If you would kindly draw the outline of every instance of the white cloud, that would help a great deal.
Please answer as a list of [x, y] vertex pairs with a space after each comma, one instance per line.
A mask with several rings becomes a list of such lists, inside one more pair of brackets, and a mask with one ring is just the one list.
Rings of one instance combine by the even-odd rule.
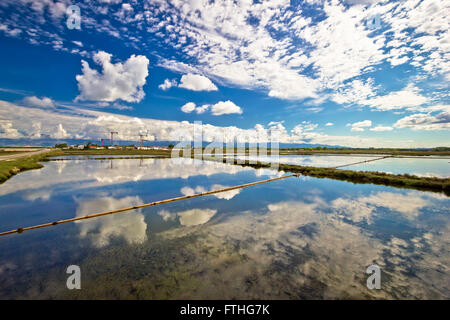
[[119, 62], [115, 63], [111, 63], [111, 59], [112, 55], [100, 50], [94, 56], [94, 61], [102, 67], [102, 73], [90, 68], [88, 63], [82, 59], [82, 75], [77, 75], [76, 78], [80, 94], [76, 99], [79, 100], [85, 100], [106, 101], [111, 102], [120, 99], [129, 102], [139, 102], [144, 98], [145, 94], [143, 90], [148, 74], [148, 67], [149, 61], [145, 56], [139, 55], [133, 55], [123, 63]]
[[197, 114], [201, 114], [205, 112], [209, 109], [210, 105], [206, 104], [205, 105], [197, 107], [196, 107], [195, 111]]
[[341, 84], [345, 80], [361, 75], [366, 67], [378, 64], [382, 62], [385, 56], [382, 50], [384, 42], [383, 36], [368, 36], [372, 32], [364, 26], [364, 17], [369, 14], [367, 9], [360, 7], [352, 7], [348, 9], [343, 5], [337, 1], [332, 1], [328, 2], [324, 2], [323, 10], [327, 18], [298, 31], [298, 35], [314, 46], [309, 62], [313, 62], [318, 72], [323, 83], [328, 87], [335, 88]]
[[205, 105], [197, 107], [195, 103], [191, 102], [189, 102], [187, 103], [181, 107], [181, 111], [185, 113], [191, 113], [195, 111], [197, 114], [201, 114], [205, 112], [209, 109], [210, 105], [205, 104]]
[[217, 91], [218, 89], [212, 82], [211, 80], [204, 76], [188, 73], [190, 74], [183, 75], [181, 78], [179, 86], [180, 88], [184, 88], [189, 90], [198, 91]]
[[[105, 4], [119, 3], [119, 0], [106, 0], [101, 4], [94, 4], [88, 9], [108, 15], [112, 19], [91, 19], [87, 13], [82, 23], [84, 30], [114, 37], [130, 47], [137, 46], [147, 49], [155, 46], [155, 38], [163, 47], [171, 47], [177, 51], [176, 57], [163, 54], [173, 50], [160, 50], [159, 65], [184, 73], [201, 74], [219, 83], [267, 91], [268, 95], [283, 99], [321, 99], [328, 88], [334, 90], [346, 86], [346, 82], [383, 68], [396, 67], [401, 64], [413, 66], [427, 77], [450, 79], [450, 66], [448, 41], [450, 25], [447, 15], [450, 5], [446, 0], [401, 1], [350, 0], [322, 0], [296, 1], [296, 6], [287, 0], [261, 1], [256, 3], [247, 0], [234, 2], [197, 0], [150, 1], [141, 6], [134, 3], [109, 6]], [[64, 46], [74, 41], [67, 38], [63, 28], [54, 28], [49, 32], [47, 27], [50, 23], [59, 27], [64, 23], [64, 10], [67, 2], [41, 1], [10, 1], [5, 2], [4, 9], [17, 11], [15, 15], [4, 15], [0, 29], [8, 35], [21, 37], [33, 44], [47, 44], [58, 50], [73, 50]], [[374, 31], [367, 27], [367, 19], [375, 14], [380, 14], [383, 29]], [[313, 19], [304, 8], [305, 3], [308, 10], [312, 8], [320, 19]], [[373, 5], [346, 5], [349, 1], [353, 3], [373, 3]], [[137, 32], [133, 32], [130, 23], [137, 24]], [[17, 16], [28, 17], [33, 19], [18, 19]], [[143, 29], [147, 31], [148, 35], [142, 34]], [[382, 62], [387, 62], [391, 65], [387, 67]], [[71, 52], [82, 54], [80, 50]]]
[[185, 113], [190, 113], [194, 111], [196, 107], [196, 104], [192, 102], [189, 102], [187, 103], [181, 107], [181, 111]]
[[379, 132], [388, 131], [392, 131], [393, 129], [392, 127], [388, 126], [382, 126], [380, 125], [373, 128], [368, 129], [371, 131]]
[[109, 106], [109, 107], [120, 110], [133, 110], [133, 107], [126, 105], [120, 104], [116, 102]]
[[314, 113], [318, 113], [324, 110], [324, 108], [322, 107], [309, 107], [311, 108], [306, 108], [307, 111]]
[[388, 61], [392, 64], [390, 65], [395, 66], [403, 64], [410, 60], [408, 56], [403, 56], [401, 57], [397, 57], [389, 58]]
[[363, 132], [364, 130], [364, 128], [372, 126], [372, 121], [370, 120], [365, 120], [363, 121], [357, 122], [352, 124], [348, 124], [351, 126], [351, 131], [359, 132]]
[[331, 122], [329, 122], [324, 125], [326, 126], [332, 126], [335, 124]]
[[429, 131], [434, 130], [450, 130], [450, 113], [446, 112], [443, 112], [436, 115], [424, 114], [414, 114], [410, 115], [398, 120], [394, 125], [394, 127], [399, 128], [410, 128], [414, 130], [425, 130]]
[[[388, 12], [382, 17], [384, 22], [390, 26], [390, 30], [393, 34], [393, 40], [402, 43], [415, 57], [424, 55], [427, 59], [415, 60], [414, 66], [420, 69], [430, 76], [441, 74], [448, 79], [450, 71], [450, 61], [446, 57], [448, 54], [448, 38], [450, 34], [450, 23], [447, 12], [450, 10], [450, 5], [448, 1], [444, 0], [426, 0], [422, 1], [403, 1], [398, 3], [396, 9]], [[399, 51], [393, 54], [395, 64], [404, 52]]]
[[335, 102], [339, 104], [363, 103], [366, 99], [375, 95], [374, 88], [374, 80], [370, 78], [365, 81], [359, 80], [354, 80], [343, 86], [334, 94], [333, 94], [331, 99]]
[[[135, 136], [137, 132], [147, 132], [153, 139], [161, 141], [184, 141], [193, 139], [193, 124], [186, 121], [174, 121], [139, 118], [105, 112], [84, 109], [73, 107], [56, 111], [52, 109], [45, 109], [26, 107], [0, 100], [0, 119], [7, 119], [2, 122], [11, 123], [2, 125], [11, 133], [19, 132], [23, 138], [49, 138], [54, 135], [56, 130], [61, 132], [63, 136], [79, 139], [98, 140], [105, 137], [106, 133], [113, 129], [120, 133], [115, 137], [116, 141], [129, 140], [131, 136]], [[393, 139], [377, 137], [375, 138], [361, 137], [353, 135], [329, 135], [311, 130], [317, 124], [303, 123], [294, 131], [288, 132], [281, 122], [267, 127], [256, 124], [254, 128], [242, 129], [235, 126], [215, 126], [208, 124], [203, 124], [203, 141], [212, 143], [219, 135], [226, 142], [236, 139], [240, 141], [263, 142], [269, 141], [270, 132], [277, 133], [280, 143], [302, 143], [336, 145], [355, 147], [429, 147], [446, 145], [448, 139], [437, 137], [431, 144], [430, 141]], [[62, 126], [61, 131], [58, 125]]]
[[419, 89], [413, 85], [409, 85], [402, 90], [393, 92], [392, 92], [387, 95], [374, 97], [374, 98], [361, 102], [377, 110], [382, 111], [401, 109], [420, 106], [429, 101], [427, 98], [419, 93]]
[[22, 138], [23, 136], [17, 129], [13, 127], [13, 123], [10, 121], [4, 120], [0, 120], [0, 138], [11, 139], [15, 139]]
[[35, 96], [28, 96], [30, 97], [26, 97], [23, 99], [23, 103], [29, 106], [35, 106], [43, 108], [50, 108], [54, 107], [54, 104], [51, 98], [45, 97], [39, 98]]
[[294, 127], [291, 131], [294, 135], [300, 135], [306, 132], [315, 130], [318, 126], [318, 124], [313, 124], [308, 121], [303, 121], [302, 123]]
[[370, 120], [366, 120], [358, 122], [352, 124], [352, 127], [370, 127], [372, 125], [372, 121]]
[[242, 109], [231, 101], [227, 100], [228, 101], [221, 101], [211, 106], [211, 110], [212, 114], [218, 116], [218, 115], [231, 114], [241, 114], [243, 113]]
[[165, 91], [173, 87], [177, 86], [178, 83], [177, 83], [176, 79], [168, 80], [170, 79], [165, 79], [163, 83], [158, 86], [161, 90]]
[[62, 139], [69, 138], [70, 136], [67, 132], [63, 127], [61, 123], [57, 125], [57, 130], [50, 135], [51, 138], [58, 139]]
[[0, 31], [1, 31], [5, 32], [8, 36], [15, 37], [21, 34], [22, 32], [23, 31], [17, 28], [10, 28], [6, 25], [0, 24]]
[[228, 100], [229, 101], [221, 101], [213, 105], [206, 104], [201, 106], [196, 106], [196, 104], [192, 102], [187, 103], [181, 107], [181, 111], [185, 113], [189, 113], [196, 112], [197, 114], [201, 114], [205, 113], [209, 109], [211, 109], [211, 113], [217, 116], [227, 114], [242, 114], [242, 109], [236, 105], [232, 102]]

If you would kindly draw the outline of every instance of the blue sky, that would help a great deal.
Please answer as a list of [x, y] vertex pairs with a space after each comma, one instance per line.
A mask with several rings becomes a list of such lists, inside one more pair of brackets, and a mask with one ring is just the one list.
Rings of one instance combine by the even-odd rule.
[[[140, 133], [147, 133], [149, 140], [176, 140], [177, 136], [191, 136], [193, 121], [205, 123], [203, 140], [210, 141], [218, 134], [254, 141], [264, 140], [268, 132], [276, 132], [280, 142], [321, 144], [361, 147], [422, 147], [449, 146], [450, 113], [449, 98], [450, 63], [449, 2], [436, 0], [384, 1], [355, 0], [261, 1], [252, 0], [218, 1], [200, 0], [104, 1], [5, 0], [0, 3], [0, 138], [12, 142], [27, 139], [79, 139], [96, 140], [107, 137], [110, 130], [119, 131], [118, 140], [133, 140]], [[68, 11], [70, 4], [80, 7], [80, 29], [69, 29], [67, 22], [75, 21]]]

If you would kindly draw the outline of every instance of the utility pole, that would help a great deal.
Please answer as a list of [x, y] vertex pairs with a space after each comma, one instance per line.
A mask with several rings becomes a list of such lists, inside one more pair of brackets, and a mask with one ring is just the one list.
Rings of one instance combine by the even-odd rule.
[[103, 143], [104, 139], [102, 137], [101, 139], [101, 146], [103, 149]]
[[111, 146], [113, 146], [113, 136], [114, 134], [118, 134], [118, 132], [112, 131], [110, 132], [111, 136], [110, 140], [111, 142]]
[[139, 134], [140, 140], [140, 147], [142, 150], [143, 144], [143, 137], [147, 137], [149, 135], [145, 134], [146, 135], [142, 134]]

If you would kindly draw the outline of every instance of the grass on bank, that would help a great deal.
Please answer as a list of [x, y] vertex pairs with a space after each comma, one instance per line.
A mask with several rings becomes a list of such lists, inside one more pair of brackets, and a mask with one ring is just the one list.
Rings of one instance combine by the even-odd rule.
[[47, 154], [43, 154], [39, 155], [27, 157], [11, 160], [6, 160], [0, 161], [0, 183], [2, 183], [14, 175], [24, 171], [41, 168], [44, 166], [40, 162], [46, 161]]
[[23, 153], [27, 151], [12, 151], [0, 150], [0, 156], [10, 155]]

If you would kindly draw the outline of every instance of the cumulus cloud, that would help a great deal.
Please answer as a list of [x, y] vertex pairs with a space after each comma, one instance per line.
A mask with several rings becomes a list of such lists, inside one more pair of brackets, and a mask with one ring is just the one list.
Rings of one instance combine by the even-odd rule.
[[[152, 139], [162, 141], [180, 141], [193, 140], [194, 124], [187, 121], [174, 121], [140, 118], [106, 112], [82, 109], [73, 107], [65, 110], [44, 109], [27, 107], [0, 100], [0, 119], [5, 119], [3, 123], [8, 122], [2, 126], [7, 128], [9, 132], [15, 135], [19, 132], [25, 137], [30, 139], [41, 138], [47, 138], [59, 131], [63, 137], [67, 135], [72, 138], [79, 139], [100, 140], [112, 129], [120, 133], [114, 139], [129, 141], [131, 136], [136, 136], [137, 132], [147, 132]], [[309, 123], [303, 123], [294, 130], [288, 131], [281, 122], [265, 126], [258, 124], [253, 128], [245, 129], [234, 126], [217, 126], [206, 124], [202, 125], [203, 141], [208, 142], [217, 141], [218, 135], [226, 142], [237, 140], [243, 142], [267, 142], [275, 138], [282, 143], [300, 143], [337, 145], [353, 147], [425, 147], [445, 145], [446, 140], [437, 138], [431, 146], [429, 141], [375, 138], [363, 137], [352, 135], [329, 135], [315, 131], [317, 124]]]
[[362, 132], [364, 131], [364, 128], [373, 126], [372, 125], [372, 121], [370, 120], [366, 120], [358, 122], [352, 124], [348, 124], [347, 126], [351, 126], [351, 131]]
[[180, 82], [179, 87], [182, 88], [195, 91], [217, 91], [218, 89], [211, 80], [204, 76], [196, 74], [189, 73], [187, 74], [182, 76]]
[[165, 79], [163, 83], [158, 86], [161, 90], [165, 91], [173, 87], [177, 86], [178, 83], [177, 83], [176, 79], [168, 80], [170, 79]]
[[0, 120], [0, 138], [12, 139], [16, 139], [24, 137], [23, 136], [17, 129], [13, 127], [13, 123], [10, 121], [4, 120]]
[[417, 114], [413, 114], [400, 119], [394, 124], [394, 127], [399, 128], [410, 128], [414, 130], [425, 130], [429, 131], [434, 130], [450, 130], [450, 113], [446, 112], [443, 112], [436, 115], [426, 114], [421, 113]]
[[50, 136], [51, 138], [58, 139], [62, 139], [69, 138], [70, 136], [65, 129], [64, 129], [62, 124], [61, 123], [57, 125], [57, 130], [53, 132]]
[[192, 102], [189, 102], [187, 103], [181, 107], [181, 111], [185, 113], [190, 113], [194, 111], [196, 107], [196, 104]]
[[211, 106], [211, 110], [212, 114], [218, 116], [218, 115], [231, 114], [241, 114], [243, 113], [242, 109], [231, 101], [227, 100], [228, 101], [221, 101]]
[[206, 112], [210, 107], [210, 105], [206, 104], [201, 106], [196, 107], [195, 111], [197, 114], [201, 114]]
[[335, 124], [331, 122], [329, 122], [324, 125], [326, 126], [332, 126]]
[[112, 102], [120, 99], [129, 102], [139, 102], [144, 98], [145, 94], [143, 90], [148, 74], [148, 70], [149, 60], [143, 55], [133, 55], [123, 63], [119, 62], [115, 63], [111, 62], [112, 55], [103, 51], [99, 51], [94, 56], [94, 62], [102, 67], [102, 72], [100, 73], [96, 70], [90, 68], [88, 62], [82, 60], [82, 74], [76, 76], [80, 93], [75, 100], [88, 100]]
[[392, 131], [393, 129], [392, 127], [388, 126], [382, 126], [380, 125], [373, 128], [371, 128], [368, 130], [373, 131], [379, 132], [388, 131]]
[[196, 104], [192, 102], [189, 102], [187, 103], [181, 107], [181, 111], [185, 112], [183, 113], [188, 113], [195, 112], [198, 114], [202, 114], [208, 110], [210, 106], [206, 104], [201, 106], [196, 106]]
[[228, 100], [229, 101], [221, 101], [215, 104], [211, 105], [207, 104], [200, 106], [196, 106], [196, 104], [192, 102], [188, 102], [181, 107], [181, 111], [185, 113], [190, 113], [195, 112], [198, 114], [204, 114], [207, 110], [211, 109], [211, 113], [216, 116], [228, 114], [242, 114], [243, 110], [232, 102]]
[[37, 98], [39, 97], [34, 96], [24, 97], [23, 102], [24, 104], [30, 106], [34, 106], [44, 108], [50, 108], [54, 107], [54, 105], [53, 100], [47, 97]]
[[390, 110], [401, 109], [420, 106], [429, 101], [425, 96], [421, 95], [418, 88], [413, 85], [409, 85], [402, 90], [393, 92], [383, 96], [378, 96], [363, 102], [362, 103], [380, 111], [386, 111]]

